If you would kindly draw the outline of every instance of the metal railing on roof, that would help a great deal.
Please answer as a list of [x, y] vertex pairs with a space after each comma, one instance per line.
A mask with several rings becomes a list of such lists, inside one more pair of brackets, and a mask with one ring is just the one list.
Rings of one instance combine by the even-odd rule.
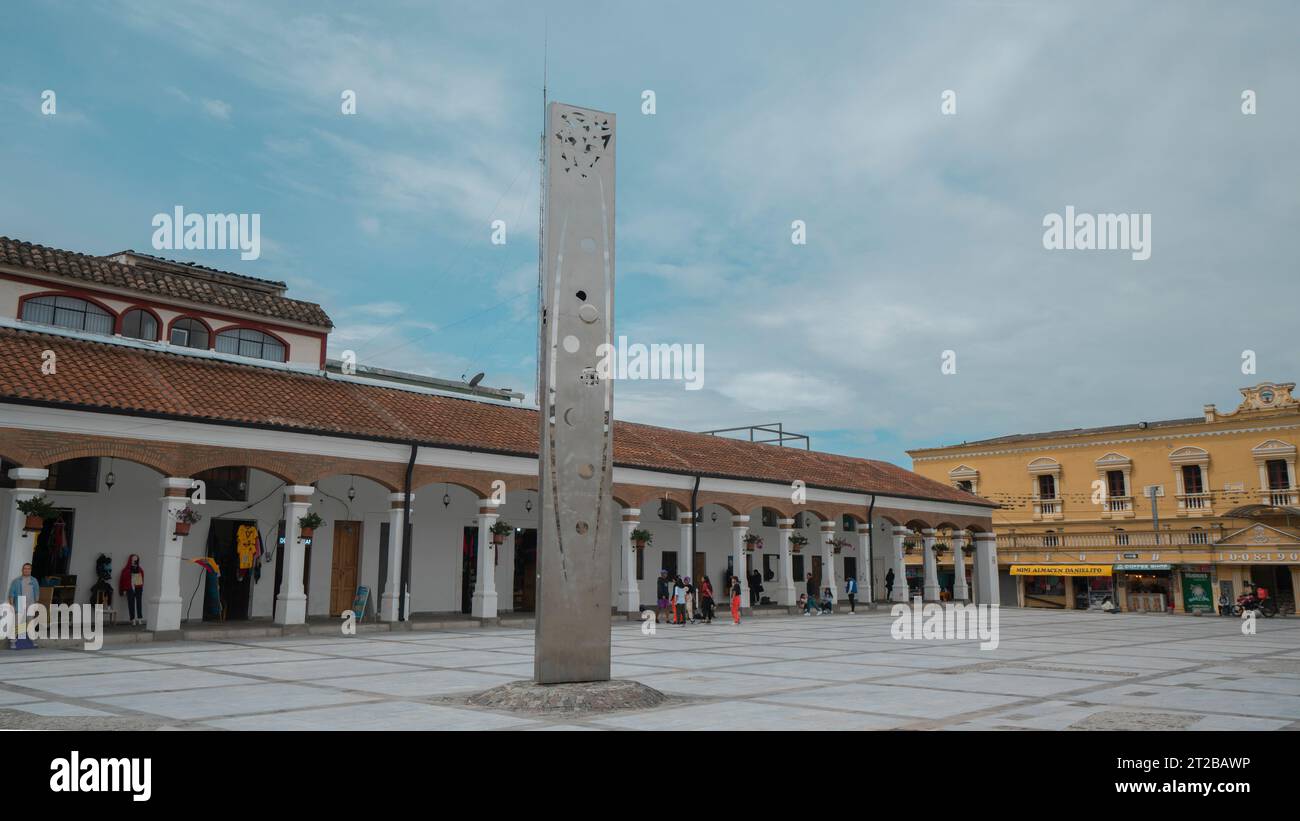
[[[793, 441], [802, 440], [806, 450], [811, 450], [810, 436], [785, 431], [781, 422], [774, 423], [710, 430], [701, 432], [711, 435], [740, 432], [748, 432], [750, 442], [761, 443], [774, 443], [784, 447], [785, 441]], [[775, 438], [755, 439], [756, 433], [760, 435], [775, 435]]]

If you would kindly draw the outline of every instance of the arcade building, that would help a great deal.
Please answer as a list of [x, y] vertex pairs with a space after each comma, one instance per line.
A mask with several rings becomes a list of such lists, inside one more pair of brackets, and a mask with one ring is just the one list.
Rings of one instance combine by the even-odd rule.
[[[128, 251], [98, 257], [0, 237], [0, 482], [5, 487], [0, 526], [6, 581], [30, 561], [51, 602], [91, 602], [109, 587], [118, 623], [127, 622], [127, 602], [117, 594], [118, 574], [132, 553], [142, 559], [146, 629], [166, 635], [204, 620], [295, 625], [351, 610], [365, 587], [370, 617], [392, 622], [428, 613], [489, 620], [534, 608], [537, 564], [537, 416], [518, 392], [327, 360], [331, 321], [321, 306], [286, 296], [286, 284]], [[720, 580], [737, 566], [762, 573], [764, 603], [793, 605], [808, 576], [841, 597], [846, 576], [859, 578], [860, 599], [884, 599], [886, 573], [895, 570], [894, 600], [905, 600], [908, 551], [925, 550], [917, 589], [928, 597], [997, 603], [1000, 549], [992, 527], [995, 504], [965, 489], [887, 463], [619, 421], [614, 428], [614, 491], [606, 513], [622, 522], [610, 544], [614, 611], [633, 613], [653, 601], [658, 570]], [[40, 496], [53, 511], [32, 529], [16, 503]], [[641, 549], [631, 539], [639, 527], [654, 537]], [[308, 535], [301, 521], [313, 512], [322, 520]], [[796, 479], [807, 488], [800, 504], [791, 501]], [[745, 547], [749, 533], [763, 537], [760, 550]], [[794, 532], [808, 538], [801, 550], [790, 546]], [[211, 558], [216, 578], [198, 562]], [[96, 571], [112, 567], [105, 585]]]

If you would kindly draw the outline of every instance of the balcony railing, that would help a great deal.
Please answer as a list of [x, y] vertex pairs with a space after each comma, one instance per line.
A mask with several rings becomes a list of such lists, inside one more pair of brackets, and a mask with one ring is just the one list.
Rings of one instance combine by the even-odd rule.
[[1063, 514], [1062, 500], [1058, 499], [1033, 499], [1033, 508], [1035, 518], [1041, 518], [1045, 517], [1054, 518], [1061, 518]]
[[1132, 512], [1133, 498], [1128, 496], [1118, 497], [1113, 496], [1105, 499], [1105, 510], [1112, 513], [1119, 512]]
[[1271, 489], [1264, 492], [1262, 495], [1267, 504], [1278, 507], [1285, 506], [1295, 506], [1297, 503], [1296, 499], [1297, 493], [1295, 489]]
[[1049, 534], [997, 534], [998, 551], [1059, 551], [1067, 551], [1075, 549], [1089, 549], [1130, 550], [1134, 548], [1175, 548], [1183, 546], [1204, 546], [1211, 543], [1209, 531], [1162, 532], [1158, 534], [1150, 531], [1129, 530], [1121, 532], [1110, 531], [1083, 533]]
[[1211, 507], [1211, 496], [1207, 493], [1188, 493], [1186, 494], [1178, 494], [1177, 497], [1180, 510], [1193, 511], [1208, 511]]

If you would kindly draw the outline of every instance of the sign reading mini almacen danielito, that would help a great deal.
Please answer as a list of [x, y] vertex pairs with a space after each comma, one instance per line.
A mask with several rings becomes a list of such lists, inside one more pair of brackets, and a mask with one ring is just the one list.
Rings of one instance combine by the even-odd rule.
[[610, 114], [552, 102], [547, 112], [542, 262], [543, 286], [539, 352], [540, 480], [541, 509], [536, 608], [535, 680], [543, 684], [610, 679], [611, 551], [615, 522], [612, 495], [612, 383], [596, 369], [611, 340], [614, 291], [614, 191], [615, 117]]

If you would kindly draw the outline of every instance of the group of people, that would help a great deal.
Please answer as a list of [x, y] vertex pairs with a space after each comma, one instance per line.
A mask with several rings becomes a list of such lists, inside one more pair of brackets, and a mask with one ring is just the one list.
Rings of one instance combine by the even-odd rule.
[[[697, 587], [690, 578], [677, 575], [670, 577], [666, 569], [661, 569], [656, 585], [657, 608], [654, 619], [659, 623], [661, 613], [666, 623], [682, 625], [702, 622], [711, 624], [715, 615], [715, 593], [709, 577], [705, 575]], [[804, 615], [833, 613], [835, 601], [830, 587], [823, 588], [820, 599], [817, 593], [817, 584], [812, 574], [807, 574], [807, 592], [800, 596], [797, 605]], [[730, 601], [730, 607], [733, 624], [739, 625], [741, 618], [741, 588], [739, 576], [732, 575], [727, 577], [723, 588]], [[856, 613], [857, 579], [849, 578], [845, 585], [845, 592], [850, 605], [850, 613]], [[761, 576], [755, 571], [750, 581], [751, 607], [759, 602], [757, 591], [761, 591]]]

